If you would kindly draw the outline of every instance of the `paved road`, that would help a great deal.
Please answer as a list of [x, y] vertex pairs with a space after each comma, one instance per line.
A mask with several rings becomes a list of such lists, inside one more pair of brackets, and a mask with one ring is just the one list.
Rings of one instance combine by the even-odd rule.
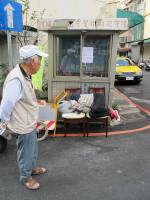
[[139, 84], [130, 84], [132, 83], [124, 84], [118, 84], [115, 86], [132, 100], [136, 103], [140, 105], [145, 108], [150, 110], [150, 71], [147, 71], [143, 70], [144, 77], [142, 82]]
[[[136, 104], [141, 106], [141, 107], [150, 111], [150, 92], [149, 88], [150, 82], [150, 72], [144, 70], [143, 73], [144, 73], [144, 77], [143, 81], [139, 84], [131, 83], [133, 82], [122, 83], [116, 84], [116, 88], [124, 94], [131, 100]], [[121, 109], [120, 113], [122, 117], [123, 121], [123, 123], [128, 124], [137, 122], [137, 125], [140, 125], [142, 121], [143, 122], [149, 123], [150, 119], [150, 118], [134, 106], [131, 105], [131, 109], [128, 105], [121, 104], [121, 100], [120, 103], [119, 101]]]
[[18, 171], [16, 163], [15, 146], [15, 140], [11, 141], [5, 154], [0, 155], [0, 200], [78, 200], [150, 200], [150, 142], [150, 136], [148, 132], [139, 133], [131, 135], [113, 136], [108, 138], [100, 137], [96, 137], [84, 138], [80, 137], [76, 138], [63, 138], [49, 139], [40, 143], [39, 160], [39, 165], [45, 165], [49, 170], [49, 174], [37, 178], [41, 183], [41, 187], [39, 191], [29, 191], [19, 184], [18, 179]]

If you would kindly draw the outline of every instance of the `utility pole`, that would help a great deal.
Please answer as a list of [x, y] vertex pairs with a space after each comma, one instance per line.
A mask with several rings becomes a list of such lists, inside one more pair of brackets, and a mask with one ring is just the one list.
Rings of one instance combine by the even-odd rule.
[[[14, 28], [13, 13], [14, 9], [10, 3], [8, 3], [4, 8], [5, 13], [6, 11], [7, 19], [7, 27], [10, 28]], [[13, 68], [12, 53], [12, 47], [11, 32], [9, 31], [7, 31], [7, 41], [8, 51], [8, 55], [9, 69], [11, 70]]]
[[9, 31], [7, 31], [7, 39], [8, 53], [8, 59], [9, 65], [9, 69], [10, 71], [13, 67], [13, 63], [12, 54], [12, 43], [11, 32]]

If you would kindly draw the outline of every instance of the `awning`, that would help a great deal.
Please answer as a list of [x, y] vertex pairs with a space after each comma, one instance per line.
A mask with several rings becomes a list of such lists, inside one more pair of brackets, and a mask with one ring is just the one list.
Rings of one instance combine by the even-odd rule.
[[129, 27], [131, 28], [132, 27], [136, 26], [136, 25], [144, 22], [144, 17], [141, 15], [135, 12], [128, 11], [120, 9], [117, 9], [117, 17], [120, 18], [128, 18]]

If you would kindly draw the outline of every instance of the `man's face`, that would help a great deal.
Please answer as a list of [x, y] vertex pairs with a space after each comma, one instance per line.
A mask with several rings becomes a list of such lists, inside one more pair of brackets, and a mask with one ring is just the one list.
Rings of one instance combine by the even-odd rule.
[[41, 64], [41, 61], [42, 57], [41, 57], [37, 55], [35, 56], [31, 59], [30, 65], [31, 63], [30, 72], [31, 75], [36, 73], [39, 69]]

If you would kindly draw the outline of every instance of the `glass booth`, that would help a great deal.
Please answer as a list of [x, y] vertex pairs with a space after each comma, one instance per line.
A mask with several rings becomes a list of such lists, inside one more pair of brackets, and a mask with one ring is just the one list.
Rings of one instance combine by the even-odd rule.
[[39, 24], [39, 30], [44, 30], [48, 31], [49, 62], [48, 79], [48, 96], [51, 101], [55, 95], [62, 91], [66, 89], [73, 89], [78, 88], [82, 91], [80, 93], [99, 92], [103, 91], [105, 93], [106, 101], [106, 106], [111, 104], [111, 89], [114, 85], [115, 67], [118, 44], [118, 31], [123, 30], [127, 30], [128, 26], [127, 19], [114, 18], [112, 19], [84, 20], [51, 20], [41, 21]]

